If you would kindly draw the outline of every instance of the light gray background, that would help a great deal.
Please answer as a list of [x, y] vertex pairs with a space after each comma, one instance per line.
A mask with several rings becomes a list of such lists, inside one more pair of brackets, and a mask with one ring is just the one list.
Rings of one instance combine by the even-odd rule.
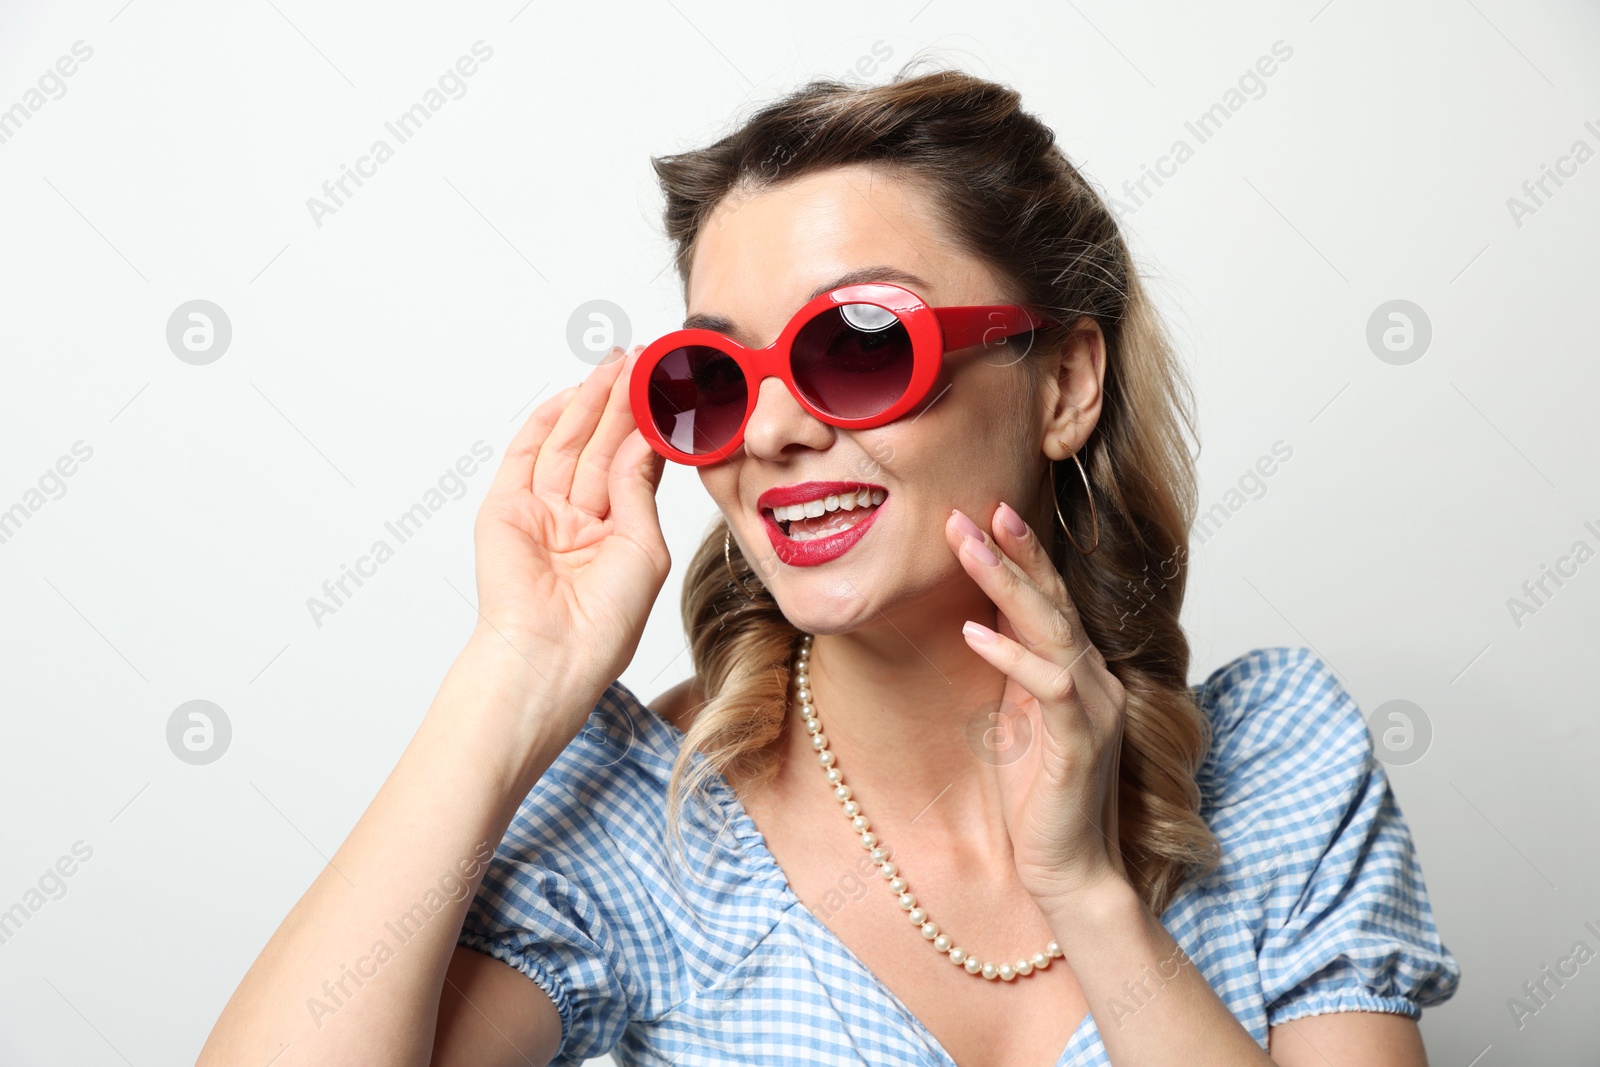
[[[0, 1059], [9, 1064], [188, 1064], [248, 964], [363, 811], [408, 740], [473, 622], [472, 519], [493, 467], [481, 470], [335, 614], [315, 625], [306, 604], [482, 438], [497, 459], [531, 404], [586, 374], [565, 338], [572, 313], [591, 299], [615, 301], [642, 342], [682, 319], [647, 157], [707, 143], [747, 111], [815, 73], [883, 79], [921, 48], [1016, 87], [1089, 173], [1114, 195], [1183, 137], [1196, 152], [1125, 220], [1199, 390], [1202, 507], [1222, 503], [1280, 439], [1294, 454], [1195, 549], [1186, 620], [1199, 677], [1252, 647], [1283, 643], [1316, 647], [1368, 712], [1399, 698], [1420, 706], [1433, 732], [1423, 758], [1388, 768], [1419, 847], [1440, 930], [1466, 971], [1457, 997], [1422, 1020], [1435, 1065], [1599, 1063], [1600, 963], [1589, 963], [1519, 1029], [1507, 1002], [1599, 927], [1593, 676], [1600, 561], [1588, 561], [1519, 626], [1507, 602], [1581, 541], [1600, 549], [1594, 318], [1600, 160], [1589, 160], [1531, 214], [1515, 217], [1507, 201], [1582, 141], [1600, 150], [1600, 16], [1592, 3], [1472, 0], [1126, 5], [927, 2], [806, 5], [789, 16], [748, 4], [694, 0], [628, 5], [319, 5], [298, 1], [7, 4], [0, 15], [0, 108], [11, 108], [80, 39], [94, 54], [1, 145], [0, 511], [18, 503], [80, 439], [93, 454], [0, 548], [4, 736], [0, 760], [0, 909], [13, 905], [80, 839], [93, 855], [0, 951]], [[648, 698], [689, 672], [676, 607], [682, 568], [713, 512], [693, 473], [669, 470], [659, 498], [675, 567], [624, 682]], [[316, 225], [306, 204], [481, 38], [494, 55], [345, 205]], [[165, 741], [173, 709], [198, 698], [222, 707], [234, 731], [228, 751], [206, 767], [180, 762]], [[178, 360], [165, 340], [169, 315], [195, 298], [216, 302], [232, 322], [231, 347], [205, 367]], [[1431, 321], [1432, 345], [1406, 366], [1379, 360], [1365, 338], [1375, 308], [1412, 300]], [[1294, 52], [1204, 145], [1185, 129], [1280, 40]]]

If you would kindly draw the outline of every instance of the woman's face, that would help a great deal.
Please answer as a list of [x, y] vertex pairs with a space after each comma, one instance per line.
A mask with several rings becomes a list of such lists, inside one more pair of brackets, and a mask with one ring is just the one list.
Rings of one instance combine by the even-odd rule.
[[[940, 376], [920, 406], [890, 424], [865, 431], [836, 428], [809, 415], [776, 377], [764, 380], [740, 450], [727, 460], [698, 468], [703, 483], [727, 519], [739, 547], [793, 624], [810, 633], [844, 632], [883, 617], [884, 612], [943, 598], [959, 611], [980, 594], [949, 547], [944, 527], [954, 506], [987, 529], [997, 503], [1007, 501], [1038, 529], [1044, 484], [1046, 435], [1063, 433], [1053, 422], [1056, 390], [1033, 385], [1040, 368], [1007, 348], [977, 347], [946, 354]], [[708, 218], [694, 251], [687, 300], [689, 316], [717, 316], [733, 324], [728, 333], [752, 349], [770, 344], [817, 289], [864, 270], [850, 281], [889, 280], [914, 291], [931, 307], [1004, 303], [999, 282], [984, 265], [957, 250], [942, 234], [922, 187], [868, 166], [848, 166], [815, 173], [756, 194], [732, 194]], [[758, 500], [769, 491], [808, 482], [843, 482], [869, 487], [876, 507], [835, 510], [776, 531]], [[868, 517], [872, 525], [844, 552], [815, 563], [827, 535]], [[773, 534], [817, 541], [809, 550], [774, 545]]]

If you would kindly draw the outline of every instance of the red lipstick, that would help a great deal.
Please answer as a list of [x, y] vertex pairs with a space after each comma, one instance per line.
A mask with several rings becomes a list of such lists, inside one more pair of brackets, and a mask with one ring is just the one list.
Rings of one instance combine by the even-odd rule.
[[803, 541], [792, 540], [769, 512], [770, 508], [801, 503], [831, 495], [841, 495], [865, 489], [882, 491], [882, 487], [871, 483], [835, 481], [812, 481], [768, 489], [758, 497], [757, 504], [776, 555], [784, 563], [796, 566], [814, 566], [838, 558], [860, 541], [873, 524], [879, 511], [888, 504], [887, 492], [883, 502], [871, 508], [866, 516], [851, 526], [834, 534]]

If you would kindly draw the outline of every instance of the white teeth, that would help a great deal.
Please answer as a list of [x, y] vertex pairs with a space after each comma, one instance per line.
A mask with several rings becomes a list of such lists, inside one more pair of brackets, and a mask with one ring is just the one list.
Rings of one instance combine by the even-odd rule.
[[864, 487], [857, 491], [840, 494], [834, 494], [802, 503], [775, 507], [771, 509], [773, 517], [778, 522], [792, 522], [803, 518], [816, 517], [838, 510], [851, 511], [881, 504], [886, 497], [886, 491]]

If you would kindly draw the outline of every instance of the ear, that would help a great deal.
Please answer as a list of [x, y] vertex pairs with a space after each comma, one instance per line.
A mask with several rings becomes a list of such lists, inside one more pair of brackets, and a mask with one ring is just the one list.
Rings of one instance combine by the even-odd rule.
[[1042, 430], [1041, 450], [1055, 460], [1063, 460], [1077, 452], [1093, 431], [1100, 415], [1106, 359], [1105, 339], [1098, 323], [1086, 315], [1075, 322], [1069, 335], [1062, 341], [1051, 368], [1053, 373], [1043, 392], [1047, 403]]

